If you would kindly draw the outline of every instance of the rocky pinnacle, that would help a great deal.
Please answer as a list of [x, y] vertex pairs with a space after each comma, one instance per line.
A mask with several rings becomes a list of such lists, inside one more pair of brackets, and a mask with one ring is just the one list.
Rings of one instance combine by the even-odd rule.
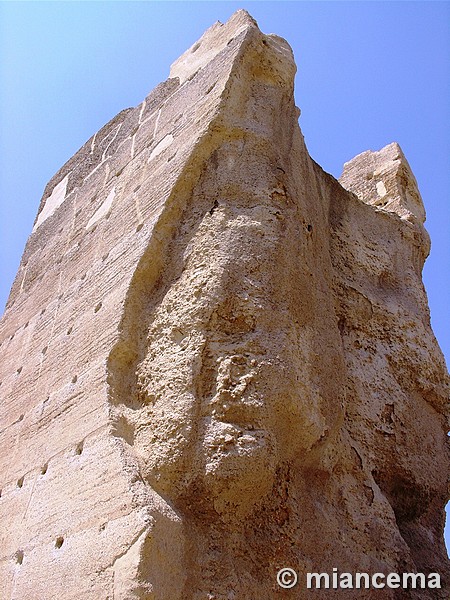
[[[0, 326], [0, 600], [269, 600], [279, 598], [448, 599], [449, 566], [443, 538], [449, 459], [447, 446], [448, 374], [431, 326], [421, 272], [429, 250], [424, 208], [414, 176], [398, 144], [361, 154], [346, 164], [339, 182], [310, 159], [299, 126], [293, 91], [296, 68], [289, 43], [275, 35], [262, 35], [255, 21], [241, 9], [224, 24], [217, 22], [171, 66], [169, 79], [156, 87], [138, 107], [124, 110], [85, 143], [47, 184]], [[306, 590], [306, 572], [350, 573], [440, 573], [441, 589]], [[277, 583], [277, 572], [286, 566], [298, 572], [298, 585], [286, 591]]]

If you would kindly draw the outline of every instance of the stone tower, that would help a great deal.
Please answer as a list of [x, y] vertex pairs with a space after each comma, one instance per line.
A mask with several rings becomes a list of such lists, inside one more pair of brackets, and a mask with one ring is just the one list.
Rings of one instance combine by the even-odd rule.
[[[295, 66], [290, 46], [276, 35], [263, 35], [246, 11], [237, 11], [226, 24], [216, 23], [172, 65], [170, 76], [137, 107], [123, 111], [98, 132], [68, 161], [47, 185], [1, 324], [0, 600], [262, 600], [311, 597], [304, 580], [306, 572], [440, 573], [441, 589], [360, 589], [354, 598], [448, 599], [448, 567], [443, 532], [449, 463], [446, 432], [448, 381], [444, 361], [431, 329], [421, 270], [429, 249], [424, 209], [415, 179], [398, 144], [362, 154], [346, 164], [339, 183], [307, 155], [292, 94]], [[287, 566], [298, 572], [298, 584], [288, 591], [277, 585], [277, 572]], [[334, 598], [349, 598], [349, 589], [335, 589]], [[327, 598], [330, 592], [317, 590], [316, 598]]]

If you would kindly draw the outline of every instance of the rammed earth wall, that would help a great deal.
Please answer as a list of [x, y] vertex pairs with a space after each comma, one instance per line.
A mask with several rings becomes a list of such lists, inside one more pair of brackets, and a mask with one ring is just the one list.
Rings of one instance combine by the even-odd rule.
[[[85, 144], [48, 184], [0, 326], [0, 424], [0, 597], [5, 600], [129, 600], [272, 599], [287, 593], [276, 583], [278, 570], [288, 566], [297, 572], [440, 573], [442, 590], [360, 589], [358, 598], [447, 599], [449, 572], [443, 533], [449, 467], [446, 430], [448, 375], [432, 330], [420, 272], [429, 249], [424, 210], [415, 179], [397, 143], [347, 162], [340, 183], [324, 172], [307, 154], [293, 97], [295, 66], [289, 44], [276, 36], [262, 34], [249, 14], [239, 10], [226, 24], [216, 23], [172, 67], [170, 76], [137, 107], [123, 111]], [[309, 598], [311, 593], [300, 583], [289, 592], [291, 598]], [[348, 598], [348, 589], [333, 590], [335, 598]]]

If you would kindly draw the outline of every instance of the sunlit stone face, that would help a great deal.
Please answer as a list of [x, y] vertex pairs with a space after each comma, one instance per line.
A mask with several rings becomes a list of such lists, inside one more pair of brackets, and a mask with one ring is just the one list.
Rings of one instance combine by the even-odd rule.
[[[279, 462], [306, 452], [326, 433], [326, 425], [320, 409], [321, 395], [308, 385], [308, 345], [301, 328], [295, 322], [287, 301], [281, 297], [270, 272], [280, 250], [282, 235], [279, 224], [270, 211], [258, 206], [249, 209], [222, 209], [212, 218], [205, 218], [199, 229], [199, 244], [192, 240], [184, 255], [185, 264], [179, 277], [160, 301], [149, 329], [147, 355], [138, 367], [138, 387], [146, 408], [137, 429], [136, 444], [142, 458], [144, 475], [155, 490], [172, 501], [186, 497], [193, 488], [200, 490], [215, 511], [223, 515], [244, 515], [271, 491]], [[205, 236], [212, 235], [215, 228], [215, 243], [205, 245]]]

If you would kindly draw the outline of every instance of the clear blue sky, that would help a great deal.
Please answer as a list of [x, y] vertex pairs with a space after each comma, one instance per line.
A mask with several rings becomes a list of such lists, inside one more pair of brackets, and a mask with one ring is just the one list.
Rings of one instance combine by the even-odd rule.
[[399, 142], [416, 176], [427, 211], [427, 227], [432, 239], [432, 251], [424, 269], [424, 280], [429, 297], [433, 328], [450, 364], [450, 329], [448, 322], [450, 267], [450, 2], [239, 2], [0, 2], [0, 311], [2, 311], [32, 225], [45, 184], [91, 135], [123, 108], [138, 105], [153, 87], [168, 77], [170, 64], [216, 20], [225, 21], [237, 8], [245, 8], [256, 18], [263, 32], [284, 36], [292, 46], [297, 60], [296, 100], [302, 111], [300, 122], [311, 156], [326, 170], [338, 178], [344, 162], [366, 149], [376, 150], [393, 141]]

